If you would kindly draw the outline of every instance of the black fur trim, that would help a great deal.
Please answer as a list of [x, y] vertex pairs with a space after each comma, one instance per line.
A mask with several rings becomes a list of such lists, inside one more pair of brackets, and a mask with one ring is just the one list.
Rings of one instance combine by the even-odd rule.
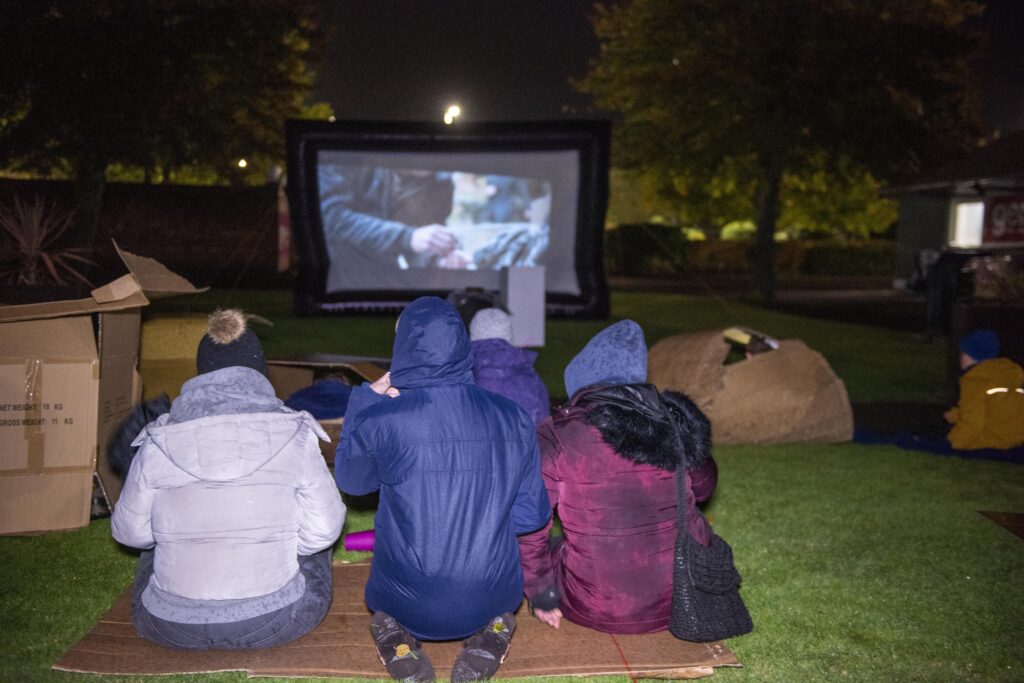
[[689, 397], [681, 393], [673, 391], [665, 391], [662, 395], [663, 400], [680, 432], [686, 448], [686, 469], [691, 470], [704, 464], [712, 455], [711, 423], [706, 416]]
[[686, 396], [677, 392], [666, 392], [659, 397], [656, 391], [637, 391], [637, 385], [621, 385], [621, 391], [616, 387], [606, 387], [586, 398], [593, 403], [586, 415], [586, 421], [600, 431], [605, 442], [624, 458], [639, 464], [647, 464], [668, 471], [674, 471], [682, 458], [678, 438], [682, 441], [687, 469], [692, 469], [704, 463], [711, 455], [710, 423], [697, 406]]

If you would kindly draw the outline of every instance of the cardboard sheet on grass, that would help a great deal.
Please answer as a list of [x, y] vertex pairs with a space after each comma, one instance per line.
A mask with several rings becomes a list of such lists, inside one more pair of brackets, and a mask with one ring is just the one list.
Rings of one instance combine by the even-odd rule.
[[154, 260], [117, 250], [129, 273], [93, 290], [89, 298], [0, 307], [0, 464], [0, 534], [21, 533], [80, 527], [89, 522], [94, 468], [112, 504], [120, 490], [120, 481], [106, 465], [106, 446], [113, 433], [139, 399], [141, 390], [137, 364], [141, 310], [151, 298], [202, 291]]
[[1018, 537], [1024, 540], [1024, 514], [1020, 513], [989, 511], [979, 511], [979, 513], [989, 519], [996, 524], [1004, 528]]
[[836, 375], [824, 358], [800, 340], [791, 339], [779, 341], [779, 348], [725, 365], [730, 349], [720, 329], [673, 336], [659, 341], [650, 348], [648, 364], [648, 379], [662, 390], [670, 389], [684, 392], [699, 405], [711, 421], [713, 438], [716, 444], [818, 442], [838, 442], [851, 440], [853, 432], [853, 416], [845, 385]]
[[[369, 563], [334, 566], [334, 601], [324, 621], [309, 634], [289, 644], [267, 650], [186, 652], [164, 649], [138, 637], [131, 626], [129, 611], [130, 593], [126, 589], [99, 623], [53, 665], [56, 670], [100, 674], [138, 674], [207, 673], [223, 671], [245, 671], [251, 676], [369, 678], [388, 678], [379, 661], [369, 635], [369, 616], [362, 597], [369, 570]], [[711, 675], [718, 666], [739, 666], [739, 662], [723, 643], [698, 644], [677, 640], [666, 632], [639, 636], [612, 636], [565, 622], [559, 630], [552, 629], [529, 615], [524, 606], [519, 612], [518, 626], [509, 655], [499, 672], [501, 678], [566, 675], [624, 675], [639, 678], [691, 679]], [[449, 678], [450, 667], [462, 644], [456, 642], [425, 644], [439, 678]]]

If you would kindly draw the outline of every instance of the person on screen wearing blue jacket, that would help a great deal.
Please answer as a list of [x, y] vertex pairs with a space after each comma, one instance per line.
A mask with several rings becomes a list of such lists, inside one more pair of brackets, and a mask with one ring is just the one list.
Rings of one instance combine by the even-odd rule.
[[421, 649], [421, 640], [466, 640], [452, 670], [452, 681], [481, 680], [492, 677], [506, 654], [515, 625], [514, 611], [522, 601], [523, 578], [516, 536], [543, 528], [552, 514], [540, 471], [539, 449], [532, 421], [514, 402], [476, 387], [473, 378], [473, 362], [466, 328], [453, 306], [437, 297], [422, 297], [409, 304], [398, 319], [390, 373], [373, 383], [355, 388], [351, 395], [335, 460], [335, 477], [340, 490], [356, 496], [381, 491], [376, 515], [374, 556], [364, 599], [372, 611], [371, 630], [379, 656], [393, 679], [415, 681], [434, 680], [433, 667]]

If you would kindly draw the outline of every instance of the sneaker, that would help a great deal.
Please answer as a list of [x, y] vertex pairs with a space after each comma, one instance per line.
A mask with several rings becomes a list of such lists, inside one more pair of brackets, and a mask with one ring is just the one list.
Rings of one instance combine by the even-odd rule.
[[482, 629], [464, 641], [464, 647], [456, 659], [451, 674], [451, 683], [461, 683], [465, 681], [487, 680], [493, 676], [504, 661], [510, 648], [510, 641], [516, 627], [515, 617], [508, 612], [493, 619]]
[[370, 629], [379, 657], [392, 679], [412, 683], [435, 681], [434, 669], [429, 659], [420, 647], [420, 643], [391, 616], [378, 610], [371, 618]]

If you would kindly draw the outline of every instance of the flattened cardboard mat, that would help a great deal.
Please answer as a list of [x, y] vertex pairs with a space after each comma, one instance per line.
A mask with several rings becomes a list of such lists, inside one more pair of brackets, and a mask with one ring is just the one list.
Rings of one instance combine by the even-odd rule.
[[980, 514], [986, 517], [996, 524], [1006, 529], [1020, 538], [1024, 540], [1024, 513], [1001, 512], [995, 511], [979, 511]]
[[[379, 661], [369, 635], [369, 614], [361, 597], [369, 572], [369, 563], [334, 565], [334, 601], [326, 618], [315, 630], [290, 644], [265, 650], [186, 652], [165, 649], [137, 637], [130, 622], [130, 588], [123, 592], [106, 615], [52, 667], [57, 670], [99, 674], [156, 675], [178, 673], [208, 673], [224, 671], [246, 671], [249, 676], [367, 678], [388, 678]], [[532, 618], [523, 606], [518, 613], [518, 625], [508, 658], [497, 674], [501, 678], [566, 675], [624, 675], [633, 678], [693, 679], [713, 674], [715, 666], [741, 666], [730, 650], [722, 642], [704, 644], [679, 641], [666, 632], [633, 636], [604, 634], [565, 621], [557, 631]], [[462, 645], [457, 642], [424, 644], [439, 679], [449, 679], [451, 665]]]

